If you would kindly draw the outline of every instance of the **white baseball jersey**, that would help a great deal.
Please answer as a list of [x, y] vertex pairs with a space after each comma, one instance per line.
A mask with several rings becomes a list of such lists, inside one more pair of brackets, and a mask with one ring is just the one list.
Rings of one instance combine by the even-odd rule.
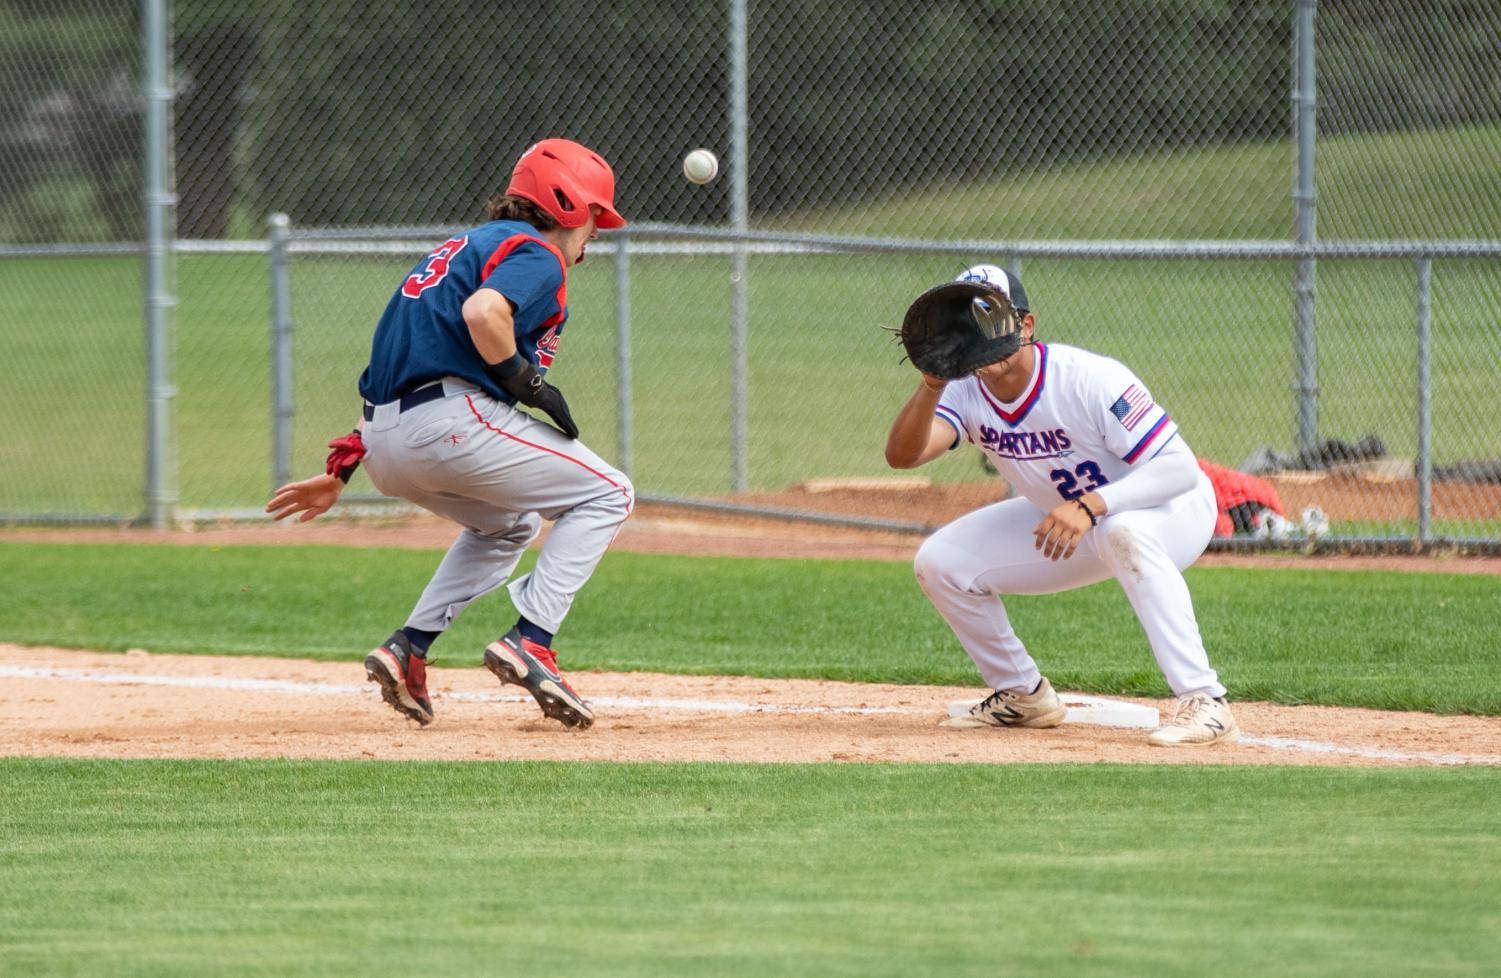
[[1178, 436], [1178, 427], [1131, 370], [1116, 360], [1068, 345], [1037, 343], [1032, 376], [1018, 400], [1003, 403], [974, 376], [948, 384], [936, 409], [936, 416], [953, 426], [957, 434], [952, 449], [964, 438], [981, 448], [1015, 491], [1045, 511], [1125, 477], [1135, 465], [1153, 457]]

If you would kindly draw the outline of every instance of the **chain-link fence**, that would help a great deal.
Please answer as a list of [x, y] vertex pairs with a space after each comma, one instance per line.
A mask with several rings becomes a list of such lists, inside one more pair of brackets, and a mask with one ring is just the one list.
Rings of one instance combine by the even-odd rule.
[[[910, 0], [681, 0], [502, 5], [480, 26], [473, 6], [442, 0], [350, 5], [177, 0], [169, 34], [177, 237], [171, 358], [170, 493], [175, 514], [254, 509], [279, 473], [316, 470], [327, 438], [349, 425], [374, 323], [394, 287], [429, 248], [474, 222], [522, 149], [541, 136], [566, 135], [599, 150], [615, 166], [627, 233], [607, 238], [570, 277], [571, 320], [554, 372], [593, 448], [628, 465], [642, 495], [924, 524], [962, 491], [1004, 492], [967, 452], [923, 469], [934, 491], [879, 490], [886, 427], [914, 381], [885, 333], [915, 293], [979, 260], [1021, 270], [1044, 338], [1114, 354], [1142, 374], [1200, 456], [1272, 479], [1292, 516], [1318, 505], [1343, 537], [1501, 539], [1500, 330], [1501, 256], [1501, 7], [1458, 0], [1221, 0], [914, 2]], [[0, 265], [17, 355], [2, 369], [11, 392], [0, 509], [12, 518], [134, 516], [149, 474], [141, 248], [109, 253], [90, 244], [143, 242], [144, 27], [135, 1], [0, 4], [4, 115], [0, 117]], [[682, 179], [680, 157], [698, 145], [719, 153], [725, 169], [706, 187]], [[1314, 238], [1429, 243], [1315, 252]], [[271, 249], [269, 219], [290, 216], [286, 248]], [[1111, 244], [1180, 241], [1177, 251]]]

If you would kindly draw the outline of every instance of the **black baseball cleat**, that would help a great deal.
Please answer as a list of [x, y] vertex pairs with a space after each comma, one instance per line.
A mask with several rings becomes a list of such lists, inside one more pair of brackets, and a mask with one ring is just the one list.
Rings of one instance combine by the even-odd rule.
[[504, 683], [522, 686], [529, 691], [547, 717], [558, 720], [566, 726], [587, 729], [594, 722], [594, 714], [584, 700], [572, 689], [556, 667], [556, 652], [522, 637], [518, 629], [514, 629], [488, 646], [484, 655], [484, 665]]
[[425, 684], [426, 660], [414, 652], [405, 633], [398, 630], [384, 643], [372, 651], [365, 659], [367, 680], [380, 684], [382, 699], [395, 710], [425, 726], [433, 722], [434, 714]]

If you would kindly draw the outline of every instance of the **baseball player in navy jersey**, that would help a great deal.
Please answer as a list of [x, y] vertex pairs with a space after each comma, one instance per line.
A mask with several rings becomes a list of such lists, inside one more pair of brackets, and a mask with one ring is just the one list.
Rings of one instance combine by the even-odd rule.
[[947, 725], [1052, 727], [1062, 723], [1067, 710], [1012, 628], [1000, 595], [1057, 593], [1115, 577], [1125, 591], [1176, 700], [1164, 724], [1148, 736], [1151, 744], [1164, 747], [1203, 745], [1234, 739], [1238, 730], [1225, 698], [1226, 690], [1208, 660], [1182, 571], [1200, 557], [1212, 534], [1217, 514], [1213, 490], [1173, 420], [1140, 379], [1118, 361], [1071, 346], [1034, 341], [1035, 320], [1020, 280], [994, 265], [979, 265], [961, 274], [958, 279], [986, 284], [1006, 295], [1021, 318], [1021, 344], [1015, 352], [962, 378], [948, 381], [922, 373], [918, 387], [901, 409], [890, 430], [885, 458], [895, 468], [919, 467], [968, 441], [980, 448], [1016, 495], [957, 519], [924, 541], [914, 562], [918, 583], [954, 632], [994, 692], [964, 715], [945, 721]]
[[[484, 651], [484, 664], [502, 681], [527, 688], [546, 716], [578, 729], [592, 725], [594, 713], [558, 671], [553, 636], [634, 505], [633, 487], [627, 478], [584, 445], [562, 393], [544, 378], [557, 356], [568, 315], [568, 269], [582, 260], [598, 229], [621, 228], [626, 222], [614, 208], [614, 172], [599, 154], [566, 139], [546, 139], [529, 148], [516, 164], [506, 191], [489, 202], [487, 223], [455, 234], [418, 262], [396, 289], [374, 333], [370, 361], [359, 381], [363, 418], [351, 434], [331, 442], [325, 474], [279, 487], [266, 507], [278, 520], [297, 513], [304, 522], [330, 509], [361, 460], [376, 488], [449, 519], [463, 527], [403, 625], [366, 657], [366, 672], [392, 708], [426, 726], [434, 717], [426, 686], [426, 658], [433, 643], [471, 603], [507, 584], [519, 620]], [[509, 580], [525, 548], [539, 534], [542, 518], [555, 522], [531, 573]]]

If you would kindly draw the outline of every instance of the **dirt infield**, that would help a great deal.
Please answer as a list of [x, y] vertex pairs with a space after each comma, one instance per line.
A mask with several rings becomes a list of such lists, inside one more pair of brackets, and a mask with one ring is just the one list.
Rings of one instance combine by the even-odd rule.
[[[459, 759], [546, 759], [636, 761], [854, 761], [1019, 763], [1060, 762], [1384, 765], [1501, 764], [1501, 719], [1236, 703], [1243, 742], [1198, 750], [1152, 749], [1141, 730], [1067, 724], [1055, 731], [956, 730], [937, 726], [950, 702], [983, 696], [982, 689], [590, 672], [570, 674], [601, 717], [592, 730], [574, 733], [540, 718], [533, 704], [480, 670], [434, 668], [430, 684], [440, 720], [421, 730], [381, 704], [356, 658], [342, 664], [258, 658], [90, 653], [0, 645], [0, 698], [0, 754], [99, 757]], [[699, 555], [910, 560], [921, 540], [919, 535], [642, 505], [616, 541], [615, 550]], [[0, 540], [163, 543], [184, 545], [311, 544], [444, 549], [456, 534], [453, 525], [425, 515], [291, 524], [201, 526], [165, 532], [118, 529], [10, 529]], [[904, 490], [794, 491], [754, 500], [783, 508], [814, 509], [936, 525], [1003, 495], [1004, 485], [986, 483]], [[1200, 564], [1357, 570], [1374, 568], [1501, 575], [1501, 558], [1240, 556], [1210, 554]]]
[[952, 701], [977, 699], [983, 689], [580, 671], [570, 676], [595, 706], [598, 720], [589, 731], [571, 731], [541, 717], [533, 702], [479, 669], [434, 669], [429, 679], [438, 721], [422, 729], [382, 704], [358, 662], [328, 663], [264, 658], [92, 653], [1, 645], [0, 734], [7, 755], [107, 758], [270, 758], [804, 762], [1171, 763], [1335, 765], [1341, 766], [1467, 764], [1501, 765], [1501, 718], [1448, 717], [1363, 710], [1236, 703], [1243, 741], [1204, 749], [1151, 749], [1144, 730], [1068, 724], [1053, 730], [964, 730], [937, 726]]

